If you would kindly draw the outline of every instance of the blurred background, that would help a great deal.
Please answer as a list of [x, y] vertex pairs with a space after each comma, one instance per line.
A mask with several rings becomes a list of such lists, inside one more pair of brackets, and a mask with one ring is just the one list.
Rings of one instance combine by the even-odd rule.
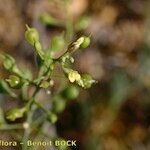
[[[40, 38], [42, 43], [45, 48], [48, 46], [50, 41], [53, 36], [59, 34], [64, 30], [64, 26], [60, 26], [38, 19], [44, 12], [61, 21], [68, 21], [68, 15], [73, 25], [77, 24], [74, 31], [70, 32], [74, 38], [78, 37], [83, 34], [87, 35], [91, 35], [91, 45], [88, 49], [80, 51], [75, 54], [75, 69], [82, 73], [89, 73], [98, 83], [88, 90], [81, 90], [79, 96], [76, 100], [68, 102], [65, 111], [61, 113], [55, 127], [56, 132], [61, 138], [77, 140], [77, 146], [71, 149], [84, 150], [150, 150], [150, 1], [146, 0], [71, 0], [67, 6], [69, 12], [67, 15], [64, 4], [64, 0], [0, 0], [0, 51], [5, 51], [12, 55], [17, 59], [18, 65], [27, 67], [34, 71], [35, 70], [34, 53], [31, 47], [26, 43], [24, 38], [25, 24], [36, 27], [40, 34]], [[3, 96], [0, 94], [1, 104], [1, 108], [14, 106], [15, 101], [8, 104], [2, 102]], [[1, 131], [1, 135], [12, 138], [15, 133], [9, 134], [5, 131]], [[0, 66], [0, 78], [7, 76], [6, 72]], [[83, 23], [77, 23], [81, 18]]]

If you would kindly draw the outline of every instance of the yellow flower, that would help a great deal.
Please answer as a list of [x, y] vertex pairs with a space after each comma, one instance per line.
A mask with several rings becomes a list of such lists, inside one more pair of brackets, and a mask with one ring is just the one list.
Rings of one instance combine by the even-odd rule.
[[81, 78], [80, 74], [76, 71], [73, 70], [69, 72], [68, 77], [70, 81], [71, 83], [72, 81], [72, 83], [81, 79]]

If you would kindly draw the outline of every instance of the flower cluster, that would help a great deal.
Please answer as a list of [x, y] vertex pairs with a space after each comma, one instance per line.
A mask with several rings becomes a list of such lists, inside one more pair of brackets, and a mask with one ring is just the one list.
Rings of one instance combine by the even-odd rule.
[[[57, 58], [54, 57], [56, 53], [64, 48], [65, 42], [64, 35], [56, 36], [52, 39], [50, 44], [46, 51], [43, 49], [41, 44], [38, 32], [35, 28], [30, 28], [28, 25], [25, 34], [25, 38], [28, 43], [34, 48], [37, 58], [38, 68], [39, 69], [37, 77], [33, 79], [31, 74], [26, 71], [21, 70], [17, 65], [15, 59], [11, 56], [7, 54], [1, 54], [0, 56], [3, 60], [3, 65], [5, 69], [11, 73], [7, 79], [0, 79], [0, 92], [6, 93], [13, 97], [17, 97], [14, 91], [16, 89], [21, 89], [22, 93], [21, 97], [28, 102], [21, 108], [13, 108], [9, 110], [6, 114], [6, 119], [13, 121], [24, 116], [24, 114], [30, 110], [33, 104], [42, 109], [47, 115], [47, 120], [54, 124], [57, 120], [57, 114], [63, 111], [66, 105], [66, 99], [74, 99], [78, 96], [79, 92], [79, 86], [85, 89], [90, 88], [96, 81], [92, 79], [91, 75], [85, 74], [81, 74], [77, 71], [72, 69], [70, 64], [74, 64], [74, 59], [72, 55], [75, 51], [81, 48], [87, 48], [90, 43], [90, 37], [84, 36], [80, 37], [75, 41], [68, 45], [65, 51], [62, 55]], [[53, 86], [54, 82], [51, 77], [53, 71], [56, 63], [59, 63], [63, 71], [67, 78], [70, 83], [68, 87], [64, 88], [59, 94], [53, 97], [51, 110], [45, 110], [36, 100], [36, 96], [40, 89], [47, 89]], [[35, 86], [35, 91], [31, 97], [27, 96], [27, 92], [30, 86]]]

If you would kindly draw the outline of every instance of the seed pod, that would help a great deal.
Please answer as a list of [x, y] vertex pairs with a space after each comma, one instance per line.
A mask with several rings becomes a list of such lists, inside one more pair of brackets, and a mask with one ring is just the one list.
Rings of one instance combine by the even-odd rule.
[[49, 112], [47, 118], [48, 121], [53, 124], [57, 121], [58, 117], [57, 119], [57, 115], [51, 112]]
[[21, 85], [21, 81], [19, 77], [14, 75], [10, 75], [8, 79], [5, 80], [9, 83], [10, 87], [15, 88], [20, 88], [22, 84]]
[[18, 108], [14, 108], [9, 110], [6, 114], [6, 118], [11, 121], [14, 121], [19, 118], [23, 117], [24, 113], [26, 112], [26, 108], [24, 107], [20, 109]]
[[25, 33], [25, 38], [28, 42], [29, 43], [33, 46], [34, 46], [35, 42], [39, 41], [39, 36], [38, 32], [35, 28], [31, 28], [27, 26], [27, 29]]
[[15, 59], [11, 56], [6, 54], [3, 62], [3, 65], [5, 69], [10, 71], [10, 69], [11, 71], [15, 63]]
[[54, 97], [52, 104], [52, 110], [56, 113], [60, 113], [65, 109], [66, 105], [66, 103], [64, 99], [60, 96], [55, 96], [57, 97]]
[[90, 37], [88, 37], [84, 36], [84, 40], [80, 46], [80, 48], [87, 48], [90, 44]]
[[60, 25], [60, 21], [46, 13], [43, 13], [39, 18], [39, 19], [41, 22], [42, 23], [45, 25]]
[[78, 31], [83, 30], [87, 28], [90, 22], [90, 18], [87, 16], [81, 16], [77, 22], [75, 26], [75, 29]]
[[62, 94], [63, 97], [69, 100], [70, 98], [70, 100], [75, 99], [78, 97], [79, 93], [79, 88], [78, 90], [77, 86], [73, 85], [71, 85], [69, 86], [63, 90], [61, 94]]
[[60, 50], [63, 49], [65, 44], [64, 37], [63, 35], [61, 35], [53, 37], [51, 42], [50, 47], [51, 51], [55, 52]]

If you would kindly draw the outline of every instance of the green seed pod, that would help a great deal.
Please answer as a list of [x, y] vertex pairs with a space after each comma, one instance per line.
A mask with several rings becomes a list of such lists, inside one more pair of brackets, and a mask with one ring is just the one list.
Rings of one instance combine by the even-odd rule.
[[62, 94], [63, 97], [67, 99], [72, 99], [70, 100], [75, 99], [78, 97], [79, 93], [79, 89], [74, 85], [71, 85], [69, 86], [63, 90], [61, 94]]
[[21, 74], [21, 72], [18, 67], [16, 63], [14, 58], [11, 56], [7, 54], [6, 53], [3, 57], [3, 65], [5, 69], [16, 74]]
[[55, 114], [51, 112], [50, 111], [47, 117], [47, 119], [50, 123], [54, 124], [57, 120], [58, 119], [56, 114]]
[[38, 32], [35, 28], [31, 28], [27, 26], [27, 29], [25, 33], [25, 38], [28, 42], [29, 43], [33, 46], [34, 46], [35, 42], [39, 41], [39, 36]]
[[18, 108], [14, 108], [9, 110], [6, 114], [6, 119], [11, 120], [9, 121], [14, 121], [19, 118], [23, 117], [24, 113], [26, 112], [26, 108], [25, 107], [20, 109]]
[[65, 44], [65, 42], [63, 34], [62, 34], [58, 36], [54, 36], [51, 41], [49, 48], [50, 54], [52, 58], [56, 56], [54, 55], [58, 53], [57, 52], [63, 49]]
[[58, 20], [46, 13], [43, 13], [39, 18], [40, 21], [45, 25], [60, 25], [60, 24], [59, 20]]
[[15, 59], [11, 56], [6, 54], [3, 62], [3, 65], [5, 69], [10, 71], [13, 67], [15, 63]]
[[80, 48], [87, 48], [90, 44], [90, 40], [91, 42], [90, 37], [88, 37], [84, 36], [84, 40], [80, 46]]
[[60, 113], [65, 109], [66, 105], [66, 103], [64, 99], [60, 96], [55, 96], [57, 97], [54, 97], [52, 104], [52, 108], [53, 106], [52, 110], [56, 113]]
[[78, 31], [83, 30], [87, 28], [90, 22], [90, 18], [87, 16], [81, 16], [77, 22], [75, 26], [75, 29]]
[[19, 77], [14, 75], [10, 75], [8, 79], [5, 80], [9, 83], [9, 84], [11, 88], [20, 88], [22, 84], [21, 85], [21, 81]]

